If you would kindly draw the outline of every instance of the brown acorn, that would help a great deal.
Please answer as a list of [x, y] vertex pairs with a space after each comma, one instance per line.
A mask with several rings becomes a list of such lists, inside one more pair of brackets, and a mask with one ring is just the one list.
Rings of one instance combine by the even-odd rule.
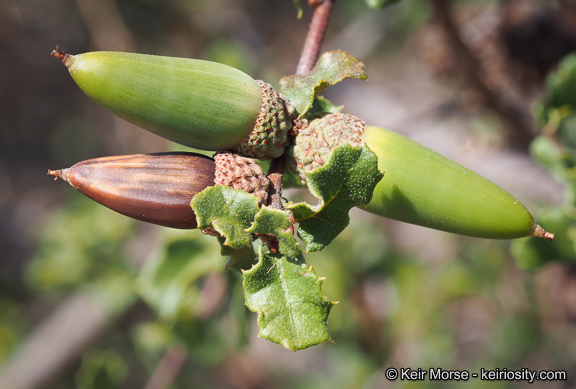
[[184, 229], [197, 229], [196, 217], [190, 206], [190, 201], [195, 194], [214, 184], [215, 163], [213, 159], [199, 154], [180, 152], [168, 152], [166, 153], [142, 154], [97, 158], [80, 162], [67, 169], [57, 170], [49, 170], [47, 174], [63, 179], [80, 192], [95, 201], [115, 211], [135, 219], [168, 227]]

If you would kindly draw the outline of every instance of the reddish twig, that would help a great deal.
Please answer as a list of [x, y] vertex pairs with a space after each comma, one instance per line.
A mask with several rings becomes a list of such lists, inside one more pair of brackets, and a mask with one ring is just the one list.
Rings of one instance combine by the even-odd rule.
[[[271, 208], [284, 209], [282, 202], [282, 186], [283, 176], [286, 165], [286, 160], [284, 155], [273, 159], [269, 168], [268, 175], [270, 182], [268, 193], [268, 203]], [[264, 237], [261, 237], [266, 243], [271, 252], [277, 252], [279, 249], [279, 244], [278, 239], [274, 236], [268, 235]]]
[[327, 28], [330, 17], [332, 12], [334, 0], [324, 0], [322, 1], [309, 1], [309, 5], [315, 8], [313, 16], [297, 68], [296, 74], [300, 75], [304, 75], [310, 72], [313, 68], [319, 56], [322, 44]]
[[[302, 75], [309, 73], [313, 68], [319, 56], [322, 44], [332, 11], [334, 0], [309, 0], [309, 5], [315, 9], [314, 13], [304, 45], [297, 69], [297, 74]], [[285, 157], [283, 156], [273, 159], [268, 172], [268, 176], [271, 182], [268, 203], [272, 208], [283, 209], [282, 200], [282, 182], [286, 164]]]
[[[269, 206], [278, 209], [284, 209], [282, 202], [282, 187], [283, 175], [285, 170], [286, 164], [285, 156], [280, 156], [272, 160], [268, 173], [268, 177], [270, 181], [269, 191], [268, 192]], [[260, 237], [267, 245], [270, 251], [274, 253], [279, 251], [279, 242], [276, 236], [270, 235], [262, 236]]]
[[[299, 61], [296, 74], [304, 75], [310, 72], [313, 68], [318, 58], [332, 11], [334, 0], [309, 0], [308, 5], [315, 9], [314, 13], [304, 45]], [[284, 209], [282, 202], [282, 184], [286, 163], [285, 156], [281, 156], [272, 160], [268, 173], [268, 177], [270, 181], [268, 204], [271, 208]], [[277, 238], [273, 236], [262, 237], [272, 252], [277, 252], [279, 249], [279, 244]]]
[[269, 168], [268, 175], [270, 182], [268, 193], [269, 197], [269, 206], [273, 208], [283, 209], [282, 198], [281, 196], [283, 176], [285, 170], [286, 162], [284, 155], [273, 159]]
[[450, 12], [447, 0], [429, 0], [432, 6], [438, 22], [444, 31], [457, 57], [465, 76], [470, 84], [480, 96], [486, 106], [498, 115], [506, 125], [514, 141], [523, 148], [527, 148], [533, 137], [531, 118], [520, 106], [510, 101], [505, 101], [492, 91], [486, 84], [481, 76], [481, 65], [470, 49], [462, 39]]

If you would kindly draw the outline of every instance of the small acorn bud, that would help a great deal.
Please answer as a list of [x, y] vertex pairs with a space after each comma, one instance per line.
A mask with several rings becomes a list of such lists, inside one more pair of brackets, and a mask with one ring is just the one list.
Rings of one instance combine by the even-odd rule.
[[222, 185], [241, 190], [254, 195], [258, 200], [259, 206], [265, 205], [267, 201], [270, 182], [268, 178], [255, 160], [232, 153], [226, 152], [221, 152], [214, 155], [216, 167], [215, 178], [215, 184]]
[[269, 159], [282, 155], [287, 145], [287, 135], [292, 126], [294, 110], [269, 84], [255, 80], [238, 69], [222, 64], [208, 61], [130, 53], [98, 51], [74, 55], [64, 53], [57, 47], [51, 55], [60, 59], [68, 69], [73, 79], [86, 95], [114, 114], [153, 133], [180, 144], [198, 149], [219, 151], [236, 149], [237, 153], [260, 159]]
[[215, 163], [212, 159], [198, 154], [181, 152], [170, 152], [166, 153], [146, 154], [105, 157], [82, 161], [67, 169], [57, 170], [49, 170], [47, 174], [63, 179], [84, 195], [115, 211], [135, 219], [173, 228], [188, 229], [197, 228], [196, 217], [190, 206], [190, 201], [195, 194], [214, 184]]
[[363, 145], [363, 138], [366, 126], [365, 122], [355, 116], [347, 114], [336, 113], [327, 115], [309, 122], [304, 119], [293, 129], [296, 134], [293, 144], [287, 150], [287, 159], [289, 168], [301, 178], [304, 183], [306, 181], [305, 172], [310, 172], [324, 165], [329, 159], [334, 149], [343, 142], [346, 142], [353, 146]]

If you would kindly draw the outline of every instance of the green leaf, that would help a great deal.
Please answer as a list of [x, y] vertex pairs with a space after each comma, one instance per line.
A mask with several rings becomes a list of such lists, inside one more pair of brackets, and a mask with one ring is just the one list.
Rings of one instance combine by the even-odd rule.
[[392, 4], [399, 2], [401, 0], [365, 0], [366, 4], [371, 8], [375, 9], [379, 9]]
[[346, 52], [339, 50], [324, 53], [318, 60], [313, 70], [308, 75], [294, 75], [285, 77], [280, 80], [280, 86], [281, 92], [293, 105], [300, 115], [304, 115], [312, 106], [315, 96], [328, 86], [334, 85], [347, 78], [367, 79], [364, 67], [364, 63], [357, 58]]
[[239, 271], [243, 270], [247, 270], [251, 268], [257, 261], [257, 256], [252, 245], [245, 246], [238, 248], [233, 248], [229, 246], [224, 245], [225, 238], [221, 237], [217, 237], [218, 240], [221, 246], [221, 256], [228, 257], [228, 261], [226, 265], [226, 269], [230, 269]]
[[197, 301], [198, 289], [192, 286], [198, 279], [207, 274], [220, 271], [224, 268], [223, 258], [218, 256], [209, 238], [198, 234], [197, 239], [189, 235], [167, 243], [163, 249], [155, 257], [148, 260], [142, 269], [136, 281], [136, 287], [142, 297], [150, 306], [156, 310], [161, 317], [170, 319], [181, 318], [188, 318], [194, 315], [195, 303]]
[[333, 104], [327, 99], [322, 96], [316, 96], [313, 102], [312, 106], [308, 111], [306, 115], [309, 119], [312, 118], [319, 118], [327, 114], [336, 113], [341, 113], [344, 106], [337, 106]]
[[83, 353], [82, 362], [75, 376], [75, 387], [82, 389], [97, 389], [116, 388], [124, 386], [129, 370], [127, 362], [119, 352], [96, 349], [89, 349]]
[[538, 209], [535, 213], [535, 218], [538, 222], [545, 230], [555, 232], [556, 236], [553, 241], [532, 237], [514, 240], [510, 246], [510, 251], [518, 266], [523, 269], [532, 271], [542, 267], [547, 263], [555, 261], [567, 263], [576, 263], [576, 216], [572, 207], [560, 206], [552, 206]]
[[548, 91], [548, 95], [539, 109], [538, 118], [541, 125], [545, 125], [554, 120], [559, 116], [564, 118], [576, 112], [576, 95], [573, 90], [576, 90], [576, 54], [572, 54], [565, 57], [560, 63], [557, 70], [549, 75], [546, 82]]
[[567, 167], [565, 155], [566, 155], [565, 151], [555, 141], [548, 137], [544, 136], [539, 136], [534, 139], [530, 145], [530, 153], [535, 160], [542, 166], [546, 168], [560, 179], [564, 179], [565, 171]]
[[288, 212], [267, 207], [263, 207], [256, 216], [253, 226], [247, 231], [254, 233], [265, 235], [271, 234], [276, 236], [279, 242], [280, 252], [289, 257], [295, 258], [302, 254], [302, 250], [298, 246], [296, 241], [289, 229], [291, 224], [289, 219]]
[[288, 349], [296, 351], [330, 340], [326, 322], [331, 308], [334, 304], [325, 297], [320, 289], [323, 279], [317, 276], [312, 267], [307, 267], [302, 254], [295, 258], [290, 258], [284, 255], [268, 253], [264, 254], [260, 250], [260, 261], [253, 269], [244, 272], [244, 289], [247, 308], [258, 314], [259, 335]]
[[329, 160], [324, 166], [306, 174], [309, 191], [321, 201], [315, 207], [305, 203], [288, 204], [287, 208], [292, 211], [295, 221], [299, 223], [298, 234], [306, 244], [308, 251], [314, 251], [321, 250], [349, 225], [349, 210], [355, 206], [368, 204], [371, 200], [373, 191], [377, 183], [382, 179], [383, 175], [378, 169], [378, 163], [377, 156], [366, 146], [353, 147], [346, 142], [334, 149]]
[[255, 216], [259, 210], [257, 199], [252, 195], [242, 191], [219, 185], [210, 187], [195, 195], [191, 202], [191, 206], [196, 214], [199, 229], [213, 228], [226, 238], [224, 244], [233, 248], [241, 248], [250, 245], [252, 241], [252, 235], [244, 230], [251, 226]]
[[301, 0], [294, 0], [294, 2], [296, 6], [298, 13], [297, 18], [300, 19], [303, 15], [303, 8]]
[[558, 70], [550, 75], [547, 80], [547, 85], [549, 93], [548, 100], [553, 107], [559, 107], [565, 105], [570, 105], [571, 107], [576, 108], [576, 96], [574, 92], [576, 88], [576, 54], [571, 54], [563, 59], [559, 65]]

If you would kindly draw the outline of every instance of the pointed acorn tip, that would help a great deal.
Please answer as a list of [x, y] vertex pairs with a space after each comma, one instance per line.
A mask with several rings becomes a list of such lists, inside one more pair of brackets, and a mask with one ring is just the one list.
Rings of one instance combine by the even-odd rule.
[[74, 56], [72, 56], [64, 52], [60, 49], [59, 45], [57, 45], [55, 49], [50, 53], [50, 55], [56, 58], [60, 59], [65, 66], [69, 67], [70, 63], [70, 59]]
[[539, 238], [543, 238], [548, 240], [551, 241], [555, 238], [555, 233], [551, 233], [544, 230], [540, 225], [536, 225], [533, 235], [534, 236]]
[[68, 173], [69, 169], [61, 169], [57, 170], [48, 170], [48, 173], [46, 174], [54, 176], [54, 180], [56, 180], [59, 178], [67, 182], [68, 182]]

